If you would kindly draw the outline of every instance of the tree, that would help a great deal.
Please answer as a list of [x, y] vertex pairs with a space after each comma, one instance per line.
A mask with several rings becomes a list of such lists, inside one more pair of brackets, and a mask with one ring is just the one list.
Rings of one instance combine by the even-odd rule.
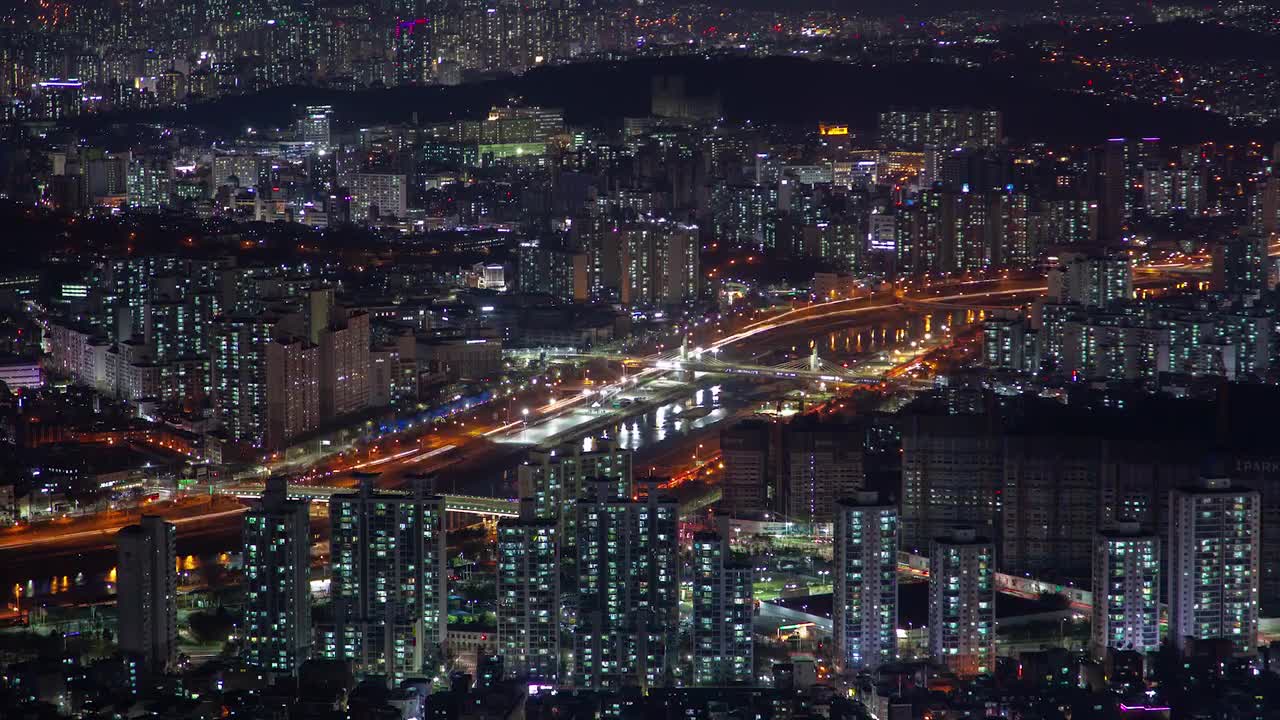
[[229, 637], [235, 625], [235, 618], [222, 606], [211, 612], [197, 612], [189, 615], [188, 622], [193, 637], [199, 642], [204, 644], [225, 643]]

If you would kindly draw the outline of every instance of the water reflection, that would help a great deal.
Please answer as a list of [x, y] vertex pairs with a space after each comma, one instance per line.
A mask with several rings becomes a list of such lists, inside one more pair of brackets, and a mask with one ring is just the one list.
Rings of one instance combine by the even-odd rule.
[[631, 417], [610, 429], [609, 433], [617, 438], [621, 447], [634, 450], [650, 447], [669, 439], [710, 427], [747, 404], [739, 397], [742, 393], [726, 392], [724, 385], [717, 385], [700, 389], [687, 397], [658, 407], [642, 415]]
[[810, 349], [817, 348], [824, 359], [834, 362], [847, 362], [861, 355], [890, 350], [901, 344], [924, 340], [929, 336], [960, 329], [966, 325], [981, 321], [984, 315], [980, 311], [956, 310], [904, 316], [891, 322], [868, 324], [857, 324], [822, 334], [784, 347], [784, 352], [768, 352], [748, 355], [758, 361], [775, 362], [799, 357], [806, 346]]
[[[118, 577], [118, 567], [112, 566], [95, 572], [82, 570], [74, 574], [54, 575], [50, 577], [30, 578], [14, 582], [10, 588], [6, 602], [51, 598], [75, 602], [114, 592]], [[231, 551], [218, 551], [205, 555], [186, 554], [175, 558], [175, 569], [178, 574], [179, 584], [203, 582], [200, 572], [208, 563], [224, 568], [231, 568], [239, 557]]]

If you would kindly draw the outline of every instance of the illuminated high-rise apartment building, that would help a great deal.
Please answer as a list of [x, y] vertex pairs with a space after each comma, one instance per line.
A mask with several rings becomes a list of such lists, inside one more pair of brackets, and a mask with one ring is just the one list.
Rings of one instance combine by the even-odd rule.
[[896, 659], [898, 606], [897, 591], [898, 515], [896, 504], [883, 502], [875, 492], [860, 492], [853, 497], [838, 501], [835, 508], [833, 574], [833, 640], [836, 664], [842, 670], [872, 669]]
[[583, 442], [571, 442], [552, 447], [539, 447], [530, 451], [525, 461], [517, 469], [519, 497], [531, 499], [537, 517], [556, 521], [566, 559], [570, 563], [577, 559], [571, 551], [577, 536], [574, 527], [577, 515], [576, 506], [579, 500], [591, 497], [587, 492], [592, 480], [609, 479], [613, 483], [610, 495], [614, 497], [630, 498], [632, 494], [632, 452], [619, 446], [616, 440], [593, 439]]
[[537, 517], [533, 501], [522, 499], [519, 517], [500, 521], [498, 527], [498, 555], [496, 584], [498, 653], [502, 658], [508, 675], [532, 683], [557, 684], [561, 676], [560, 661], [560, 566], [559, 535], [556, 520]]
[[447, 635], [447, 571], [445, 559], [444, 499], [431, 493], [425, 480], [410, 493], [374, 490], [372, 478], [365, 477], [356, 493], [336, 495], [330, 501], [330, 551], [332, 571], [333, 625], [322, 630], [322, 652], [327, 658], [351, 661], [360, 675], [381, 675], [397, 682], [429, 671], [423, 668], [442, 657]]
[[243, 529], [245, 605], [243, 637], [245, 643], [243, 657], [248, 664], [273, 673], [292, 675], [310, 655], [314, 635], [311, 620], [310, 560], [311, 556], [310, 519], [306, 500], [288, 500], [286, 481], [282, 476], [268, 479], [260, 507], [249, 510], [244, 516]]
[[176, 527], [159, 516], [144, 515], [138, 524], [125, 527], [116, 534], [117, 556], [117, 605], [119, 617], [118, 644], [121, 650], [138, 658], [144, 668], [159, 673], [171, 670], [177, 660], [177, 584]]
[[728, 525], [725, 521], [718, 532], [697, 532], [693, 539], [693, 606], [692, 619], [693, 681], [695, 685], [706, 686], [751, 684], [753, 680], [753, 638], [752, 625], [754, 613], [753, 572], [751, 566], [736, 563], [731, 556]]
[[930, 546], [929, 609], [929, 650], [934, 660], [962, 677], [993, 673], [995, 669], [995, 623], [994, 546], [990, 540], [978, 536], [971, 528], [956, 528], [947, 536], [936, 538]]
[[1167, 561], [1169, 634], [1172, 645], [1182, 651], [1193, 640], [1228, 639], [1239, 654], [1254, 654], [1258, 644], [1261, 518], [1261, 497], [1258, 491], [1234, 486], [1228, 477], [1203, 478], [1198, 486], [1173, 489], [1170, 494]]
[[1095, 539], [1092, 586], [1094, 601], [1092, 613], [1092, 650], [1097, 657], [1104, 658], [1109, 650], [1130, 651], [1145, 653], [1158, 651], [1160, 640], [1160, 541], [1155, 535], [1142, 533], [1137, 522], [1121, 521], [1098, 533]]
[[612, 480], [593, 480], [589, 498], [577, 502], [577, 572], [578, 612], [573, 634], [572, 680], [576, 688], [615, 689], [626, 686], [646, 688], [666, 685], [675, 658], [679, 624], [678, 504], [675, 498], [659, 495], [656, 483], [646, 481], [641, 498], [616, 497]]

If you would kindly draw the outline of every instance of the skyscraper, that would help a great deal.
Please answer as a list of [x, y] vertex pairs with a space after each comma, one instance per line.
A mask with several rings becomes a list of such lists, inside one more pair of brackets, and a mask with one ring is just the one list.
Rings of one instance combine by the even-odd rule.
[[176, 620], [176, 528], [158, 516], [143, 515], [139, 524], [124, 527], [117, 534], [117, 602], [119, 621], [118, 635], [120, 650], [139, 656], [144, 666], [153, 672], [163, 672], [171, 668], [176, 660], [177, 625]]
[[1261, 191], [1262, 197], [1258, 204], [1260, 216], [1256, 224], [1264, 236], [1269, 238], [1280, 231], [1280, 176], [1272, 175], [1265, 180]]
[[1034, 334], [1028, 331], [1026, 319], [1020, 311], [1005, 311], [1000, 313], [994, 312], [983, 322], [983, 365], [994, 370], [1021, 372], [1031, 372], [1035, 363], [1033, 342], [1027, 342], [1034, 339]]
[[519, 286], [524, 293], [545, 293], [563, 302], [582, 302], [588, 299], [589, 291], [588, 254], [575, 248], [568, 248], [535, 239], [522, 242], [518, 249], [518, 261], [517, 274]]
[[1126, 255], [1115, 253], [1081, 252], [1065, 252], [1060, 255], [1060, 267], [1050, 270], [1048, 282], [1048, 295], [1054, 302], [1075, 304], [1091, 308], [1105, 308], [1115, 302], [1133, 300], [1133, 277], [1132, 260]]
[[266, 315], [230, 315], [219, 318], [215, 323], [211, 373], [215, 415], [230, 438], [259, 448], [267, 446], [267, 371], [266, 350], [273, 337], [278, 318]]
[[1159, 650], [1160, 592], [1160, 543], [1155, 535], [1142, 533], [1137, 522], [1122, 521], [1098, 533], [1095, 540], [1092, 588], [1094, 601], [1092, 613], [1092, 648], [1096, 657], [1104, 658], [1109, 650], [1137, 651], [1143, 654]]
[[985, 425], [966, 415], [920, 415], [907, 418], [902, 425], [902, 478], [901, 519], [902, 542], [905, 548], [926, 548], [933, 537], [947, 533], [958, 527], [976, 527], [981, 532], [993, 532], [1001, 503], [1000, 488], [1003, 472], [1001, 443]]
[[896, 504], [882, 502], [876, 492], [859, 492], [856, 496], [836, 502], [834, 526], [833, 600], [833, 640], [836, 665], [841, 670], [873, 669], [881, 664], [895, 660], [897, 655], [897, 588], [898, 516]]
[[441, 655], [447, 632], [447, 577], [445, 565], [444, 501], [442, 497], [432, 494], [424, 481], [411, 494], [375, 491], [372, 477], [365, 477], [355, 494], [335, 495], [330, 502], [331, 552], [334, 626], [323, 631], [323, 651], [326, 657], [353, 661], [357, 673], [385, 675], [397, 681], [426, 672], [423, 665]]
[[788, 468], [786, 492], [787, 520], [811, 526], [828, 523], [833, 520], [836, 500], [853, 495], [864, 486], [860, 427], [833, 423], [809, 423], [797, 418], [786, 429], [786, 448]]
[[776, 476], [774, 465], [777, 461], [774, 449], [774, 426], [763, 421], [749, 420], [721, 430], [720, 437], [720, 447], [725, 468], [721, 482], [723, 494], [719, 507], [727, 512], [741, 514], [756, 513], [771, 509], [775, 490], [772, 486]]
[[620, 247], [621, 279], [621, 299], [624, 304], [643, 306], [667, 306], [695, 302], [699, 296], [701, 276], [699, 268], [700, 246], [698, 226], [662, 220], [626, 226], [623, 230]]
[[1101, 236], [1104, 241], [1110, 243], [1118, 241], [1123, 236], [1123, 229], [1129, 213], [1127, 186], [1127, 171], [1126, 144], [1124, 138], [1114, 138], [1109, 140], [1103, 148], [1100, 171], [1101, 199]]
[[538, 518], [555, 520], [562, 548], [562, 557], [570, 563], [577, 559], [571, 550], [577, 536], [574, 526], [577, 517], [576, 504], [581, 499], [592, 497], [585, 492], [591, 479], [611, 479], [614, 483], [610, 497], [630, 498], [632, 494], [632, 451], [619, 447], [615, 440], [592, 440], [586, 443], [572, 442], [553, 447], [540, 447], [530, 451], [525, 461], [517, 470], [520, 497], [532, 500], [535, 514]]
[[243, 657], [250, 664], [272, 672], [292, 675], [310, 655], [312, 640], [310, 577], [310, 525], [307, 501], [288, 500], [286, 481], [282, 476], [268, 479], [261, 506], [245, 513], [243, 527], [245, 594], [244, 633], [246, 644]]
[[299, 126], [299, 139], [309, 146], [322, 153], [328, 151], [331, 146], [331, 129], [333, 110], [331, 106], [325, 105], [321, 106], [307, 106], [298, 122]]
[[1001, 568], [1008, 572], [1044, 575], [1056, 572], [1078, 577], [1087, 574], [1093, 565], [1102, 470], [1099, 459], [1105, 452], [1097, 437], [1074, 437], [1052, 434], [1019, 433], [1003, 440], [1003, 480], [1000, 494], [1002, 511], [1001, 515], [1000, 548]]
[[320, 416], [326, 420], [357, 412], [368, 407], [370, 395], [370, 319], [367, 313], [338, 313], [331, 326], [319, 332], [319, 369], [320, 381], [319, 404]]
[[930, 549], [929, 605], [929, 647], [932, 658], [962, 677], [995, 672], [994, 547], [989, 539], [978, 536], [972, 528], [955, 528], [949, 535], [933, 539]]
[[735, 563], [731, 555], [727, 522], [722, 521], [720, 532], [697, 532], [693, 539], [693, 602], [692, 625], [693, 653], [693, 680], [695, 685], [709, 686], [753, 683], [753, 642], [752, 625], [754, 603], [751, 566]]
[[147, 207], [158, 208], [170, 205], [174, 171], [173, 164], [170, 160], [160, 157], [140, 156], [132, 159], [129, 163], [127, 189], [128, 204], [132, 207]]
[[906, 148], [917, 149], [930, 145], [942, 147], [995, 147], [1003, 141], [1003, 119], [1001, 111], [955, 108], [941, 108], [928, 110], [915, 110], [893, 109], [879, 113], [879, 132], [881, 143], [892, 149]]
[[318, 427], [320, 423], [320, 356], [319, 349], [300, 338], [276, 338], [267, 343], [265, 350], [266, 368], [266, 411], [265, 448], [274, 450], [284, 448], [295, 438]]
[[577, 539], [578, 616], [574, 630], [573, 683], [577, 687], [615, 689], [625, 686], [645, 688], [664, 685], [674, 654], [679, 627], [678, 502], [673, 498], [658, 494], [656, 482], [645, 483], [646, 491], [638, 500], [613, 496], [614, 483], [606, 479], [592, 482], [591, 497], [577, 503]]
[[1244, 229], [1236, 236], [1226, 238], [1213, 247], [1211, 285], [1214, 290], [1231, 294], [1256, 297], [1266, 290], [1268, 285], [1268, 271], [1269, 249], [1267, 235]]
[[385, 217], [405, 218], [407, 211], [407, 194], [406, 175], [387, 173], [357, 173], [352, 180], [351, 185], [353, 222], [363, 224], [370, 220], [378, 220]]
[[533, 500], [521, 500], [520, 517], [499, 522], [498, 530], [498, 559], [496, 584], [498, 639], [498, 652], [510, 677], [555, 685], [560, 677], [560, 555], [556, 520], [538, 518]]
[[1202, 478], [1198, 486], [1173, 489], [1170, 494], [1168, 557], [1168, 610], [1170, 640], [1181, 651], [1190, 640], [1229, 639], [1239, 654], [1256, 652], [1259, 614], [1260, 544], [1260, 495], [1258, 491], [1235, 487], [1227, 477]]

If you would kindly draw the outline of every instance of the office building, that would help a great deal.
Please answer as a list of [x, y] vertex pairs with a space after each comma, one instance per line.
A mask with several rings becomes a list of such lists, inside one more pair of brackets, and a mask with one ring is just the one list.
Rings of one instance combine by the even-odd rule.
[[322, 106], [307, 106], [299, 120], [299, 139], [308, 146], [317, 151], [323, 153], [327, 152], [331, 147], [331, 129], [333, 114], [332, 106], [324, 105]]
[[1177, 488], [1171, 491], [1168, 522], [1169, 532], [1167, 555], [1169, 638], [1174, 647], [1183, 651], [1192, 641], [1227, 639], [1239, 654], [1255, 653], [1258, 642], [1260, 559], [1260, 495], [1258, 491], [1234, 486], [1229, 477], [1202, 478], [1198, 486]]
[[81, 177], [82, 205], [89, 206], [120, 205], [128, 201], [128, 181], [132, 164], [131, 153], [108, 153], [98, 149], [91, 149], [82, 154], [81, 169]]
[[572, 682], [575, 687], [614, 690], [626, 686], [644, 688], [667, 686], [676, 654], [679, 623], [678, 501], [658, 493], [656, 481], [644, 483], [645, 493], [636, 500], [614, 496], [615, 484], [608, 479], [592, 481], [588, 498], [577, 502], [577, 573], [578, 613], [573, 633]]
[[695, 534], [693, 540], [693, 605], [692, 616], [693, 682], [699, 686], [753, 684], [753, 643], [752, 622], [754, 613], [753, 574], [751, 566], [736, 564], [731, 555], [727, 522], [722, 522], [720, 530], [715, 532], [703, 531]]
[[382, 675], [395, 682], [423, 674], [434, 675], [437, 668], [432, 664], [442, 659], [447, 631], [447, 574], [445, 556], [444, 500], [431, 492], [429, 481], [421, 481], [411, 494], [376, 491], [371, 477], [364, 477], [356, 493], [336, 495], [330, 501], [330, 549], [332, 572], [333, 625], [322, 632], [322, 652], [327, 658], [351, 661], [359, 675]]
[[455, 380], [490, 381], [502, 371], [503, 340], [495, 337], [457, 337], [419, 338], [414, 351], [421, 366], [434, 368]]
[[1110, 651], [1156, 652], [1160, 644], [1160, 541], [1154, 534], [1143, 533], [1138, 523], [1131, 521], [1117, 521], [1109, 528], [1098, 533], [1095, 542], [1092, 581], [1093, 598], [1091, 647], [1095, 657], [1105, 658]]
[[935, 538], [930, 546], [929, 609], [929, 650], [933, 660], [962, 677], [993, 673], [995, 669], [995, 625], [994, 546], [990, 540], [980, 536], [971, 528], [956, 528], [948, 535]]
[[177, 658], [177, 608], [176, 527], [158, 516], [144, 515], [139, 524], [125, 527], [116, 534], [117, 556], [117, 579], [118, 643], [122, 651], [137, 656], [144, 667], [153, 672], [165, 672], [173, 668]]
[[262, 184], [262, 177], [269, 174], [270, 166], [270, 157], [247, 154], [232, 154], [230, 155], [215, 155], [212, 162], [212, 173], [211, 182], [215, 188], [226, 186], [241, 188], [255, 187]]
[[842, 671], [873, 669], [882, 664], [896, 660], [898, 607], [897, 591], [898, 515], [896, 504], [883, 502], [876, 492], [861, 492], [836, 502], [833, 545], [833, 644], [836, 667]]
[[519, 518], [501, 520], [498, 526], [497, 571], [496, 585], [498, 650], [509, 676], [531, 683], [556, 685], [560, 678], [560, 563], [559, 536], [556, 520], [537, 517], [533, 500], [523, 499]]
[[507, 106], [492, 106], [483, 121], [462, 121], [459, 129], [464, 141], [476, 141], [484, 145], [529, 144], [542, 143], [563, 132], [565, 128], [562, 110], [554, 108]]
[[242, 656], [248, 664], [273, 673], [293, 675], [311, 653], [312, 639], [310, 571], [311, 567], [311, 538], [308, 502], [288, 500], [286, 480], [282, 477], [272, 477], [267, 482], [261, 506], [249, 510], [244, 516], [243, 528], [244, 578], [245, 601], [243, 631], [244, 649]]

